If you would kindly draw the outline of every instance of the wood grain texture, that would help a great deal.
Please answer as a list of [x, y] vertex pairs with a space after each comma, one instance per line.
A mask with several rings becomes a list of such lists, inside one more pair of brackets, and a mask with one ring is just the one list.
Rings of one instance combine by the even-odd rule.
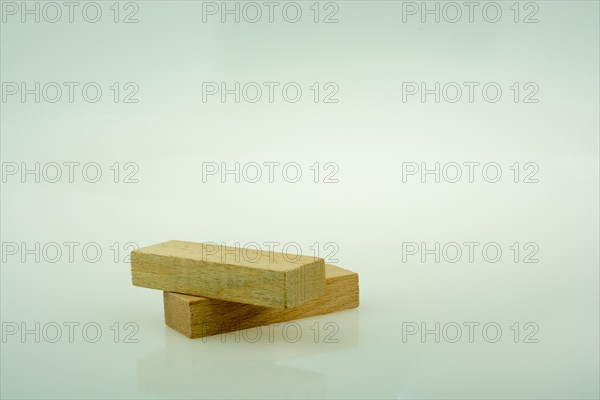
[[170, 241], [133, 251], [131, 257], [132, 283], [137, 286], [228, 301], [282, 309], [294, 307], [321, 296], [325, 291], [325, 268], [323, 259], [314, 257], [200, 243], [177, 241]]
[[197, 338], [251, 328], [276, 323], [284, 322], [302, 318], [330, 313], [359, 306], [359, 297], [358, 274], [336, 266], [326, 264], [326, 290], [324, 295], [299, 306], [284, 310], [192, 296], [178, 293], [164, 292], [164, 301], [165, 321], [168, 326], [191, 338]]

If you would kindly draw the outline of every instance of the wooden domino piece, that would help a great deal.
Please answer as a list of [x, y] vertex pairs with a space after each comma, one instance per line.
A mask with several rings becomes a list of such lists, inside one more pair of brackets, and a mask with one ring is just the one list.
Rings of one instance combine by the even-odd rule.
[[131, 260], [132, 282], [137, 286], [222, 300], [281, 309], [295, 307], [320, 296], [325, 292], [325, 271], [324, 260], [316, 257], [279, 253], [248, 248], [230, 247], [207, 243], [198, 243], [179, 241], [169, 241], [132, 251]]
[[359, 307], [359, 297], [358, 274], [354, 272], [329, 264], [325, 264], [326, 276], [326, 287], [325, 294], [302, 305], [284, 310], [199, 297], [164, 291], [164, 302], [165, 322], [170, 327], [191, 338], [196, 338], [240, 330], [334, 312]]

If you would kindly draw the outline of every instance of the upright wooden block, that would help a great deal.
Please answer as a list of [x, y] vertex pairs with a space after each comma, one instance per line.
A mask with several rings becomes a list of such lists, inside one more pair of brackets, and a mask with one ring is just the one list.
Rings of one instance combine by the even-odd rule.
[[316, 257], [286, 254], [210, 244], [179, 241], [169, 241], [133, 251], [131, 258], [132, 281], [133, 285], [228, 301], [282, 309], [297, 306], [322, 295], [325, 291], [325, 273], [324, 260]]
[[358, 274], [326, 263], [326, 290], [324, 295], [299, 306], [283, 310], [251, 305], [205, 298], [170, 292], [164, 292], [164, 299], [165, 321], [168, 326], [191, 338], [196, 338], [277, 323], [359, 307], [359, 297]]

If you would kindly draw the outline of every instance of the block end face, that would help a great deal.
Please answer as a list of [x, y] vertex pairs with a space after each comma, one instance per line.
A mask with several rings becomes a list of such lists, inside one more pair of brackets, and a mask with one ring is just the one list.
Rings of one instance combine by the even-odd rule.
[[190, 303], [183, 298], [171, 292], [163, 291], [164, 314], [165, 324], [171, 328], [188, 337], [191, 337], [192, 333], [191, 328], [191, 316]]
[[325, 264], [323, 259], [318, 258], [315, 262], [304, 265], [292, 271], [287, 272], [285, 279], [286, 294], [284, 308], [289, 308], [296, 307], [325, 294], [326, 286], [326, 279]]

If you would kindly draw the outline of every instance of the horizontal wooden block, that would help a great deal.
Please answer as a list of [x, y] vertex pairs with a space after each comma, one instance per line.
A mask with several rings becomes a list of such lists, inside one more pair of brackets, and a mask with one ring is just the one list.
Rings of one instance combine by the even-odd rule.
[[315, 257], [223, 246], [213, 244], [178, 241], [169, 241], [133, 251], [131, 257], [132, 283], [137, 286], [228, 301], [282, 309], [294, 307], [321, 296], [325, 291], [325, 268], [323, 259]]
[[205, 298], [170, 292], [164, 292], [164, 301], [165, 321], [168, 326], [191, 338], [196, 338], [240, 330], [334, 312], [346, 309], [355, 308], [359, 306], [359, 297], [358, 274], [353, 272], [330, 264], [326, 264], [326, 289], [324, 295], [299, 306], [284, 310]]

